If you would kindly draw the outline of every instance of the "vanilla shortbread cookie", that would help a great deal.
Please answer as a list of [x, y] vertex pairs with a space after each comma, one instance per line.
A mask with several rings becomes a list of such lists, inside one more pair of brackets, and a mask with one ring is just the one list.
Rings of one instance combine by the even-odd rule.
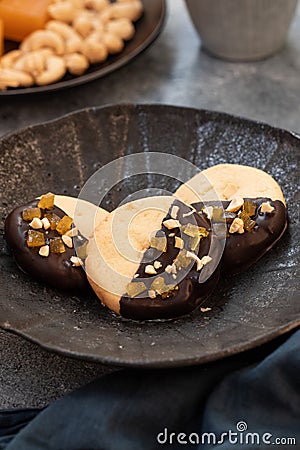
[[[214, 231], [218, 230], [218, 224], [226, 221], [227, 235], [222, 237], [226, 240], [222, 261], [222, 271], [229, 273], [238, 273], [248, 268], [262, 257], [266, 252], [272, 248], [281, 237], [287, 228], [287, 216], [284, 197], [280, 187], [270, 175], [263, 171], [252, 167], [229, 164], [220, 164], [204, 170], [179, 188], [175, 195], [182, 200], [188, 202], [207, 219], [209, 223], [215, 223]], [[222, 201], [223, 211], [215, 203], [217, 199]]]
[[[15, 261], [21, 270], [48, 285], [67, 290], [83, 289], [88, 287], [86, 276], [82, 268], [84, 255], [83, 251], [86, 245], [86, 240], [93, 234], [94, 223], [98, 223], [109, 213], [90, 203], [76, 198], [49, 193], [39, 198], [14, 209], [7, 217], [5, 223], [5, 233], [7, 241], [12, 251]], [[76, 253], [74, 246], [77, 239]]]
[[281, 189], [277, 182], [268, 174], [262, 170], [247, 166], [235, 164], [219, 164], [204, 170], [179, 187], [175, 194], [179, 199], [189, 204], [201, 201], [209, 201], [218, 199], [226, 201], [237, 197], [248, 198], [269, 198], [272, 200], [279, 200], [285, 205], [285, 200]]
[[[116, 313], [128, 318], [140, 320], [177, 317], [188, 313], [197, 307], [200, 303], [212, 290], [216, 284], [219, 272], [209, 256], [211, 237], [209, 225], [198, 213], [193, 213], [190, 207], [172, 197], [150, 197], [131, 202], [123, 205], [108, 215], [95, 229], [94, 238], [90, 240], [87, 247], [86, 270], [89, 282], [103, 304]], [[206, 269], [207, 274], [203, 281], [199, 283], [199, 276]], [[210, 265], [211, 271], [207, 270]]]

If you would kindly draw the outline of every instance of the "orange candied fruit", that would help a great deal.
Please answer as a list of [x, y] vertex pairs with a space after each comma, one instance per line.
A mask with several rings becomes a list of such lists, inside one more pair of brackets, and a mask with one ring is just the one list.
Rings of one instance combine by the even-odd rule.
[[57, 225], [56, 228], [57, 232], [62, 235], [64, 234], [71, 229], [72, 224], [73, 220], [69, 216], [65, 215], [60, 221]]
[[32, 230], [28, 230], [27, 236], [27, 240], [26, 240], [28, 248], [29, 247], [40, 247], [44, 245], [45, 245], [45, 238], [43, 233], [38, 231]]
[[60, 237], [57, 237], [50, 239], [50, 252], [53, 253], [60, 254], [65, 252], [66, 250], [63, 242], [61, 238]]
[[42, 215], [41, 210], [41, 209], [37, 207], [32, 207], [34, 208], [30, 208], [23, 210], [22, 215], [23, 220], [26, 221], [31, 221], [35, 218], [39, 218], [40, 219]]
[[53, 209], [54, 207], [54, 203], [55, 195], [50, 192], [41, 197], [38, 204], [38, 207], [44, 209]]
[[52, 230], [56, 230], [57, 224], [60, 222], [61, 218], [59, 216], [52, 212], [44, 214], [44, 217], [48, 219], [50, 223], [50, 229]]

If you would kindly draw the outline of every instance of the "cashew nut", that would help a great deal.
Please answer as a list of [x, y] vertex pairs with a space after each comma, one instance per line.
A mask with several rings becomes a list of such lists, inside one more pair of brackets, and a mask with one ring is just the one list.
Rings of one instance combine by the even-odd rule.
[[76, 15], [76, 8], [74, 8], [74, 6], [71, 1], [66, 1], [62, 2], [59, 2], [52, 4], [49, 5], [47, 10], [49, 15], [53, 19], [59, 20], [64, 22], [71, 23], [74, 19]]
[[74, 20], [72, 24], [73, 29], [84, 38], [85, 38], [93, 32], [95, 27], [94, 24], [94, 13], [86, 11], [82, 12], [80, 12]]
[[134, 0], [136, 1], [119, 2], [111, 4], [111, 13], [110, 11], [111, 16], [110, 17], [114, 19], [124, 18], [128, 18], [129, 20], [134, 21], [138, 20], [141, 16], [143, 12], [143, 7], [142, 3], [138, 0]]
[[66, 71], [66, 66], [64, 61], [62, 57], [57, 56], [53, 55], [54, 56], [49, 56], [46, 60], [46, 69], [41, 73], [35, 76], [35, 81], [37, 85], [45, 85], [53, 83], [61, 79], [65, 75]]
[[122, 18], [118, 19], [110, 20], [105, 26], [105, 31], [109, 33], [114, 34], [118, 36], [124, 40], [128, 40], [132, 38], [135, 32], [135, 30], [134, 26], [130, 20], [126, 18]]
[[83, 55], [78, 53], [73, 53], [64, 56], [64, 60], [66, 64], [68, 70], [71, 74], [76, 75], [81, 75], [86, 71], [89, 66], [89, 62], [87, 58]]
[[24, 71], [34, 76], [46, 69], [45, 68], [46, 60], [53, 52], [49, 49], [46, 48], [23, 54], [16, 62], [13, 67], [18, 70]]
[[49, 21], [46, 25], [46, 29], [54, 32], [60, 36], [65, 42], [65, 52], [68, 53], [80, 52], [82, 47], [82, 39], [80, 35], [70, 26], [65, 23], [58, 21], [52, 20], [54, 21]]
[[124, 41], [118, 36], [114, 34], [108, 32], [103, 35], [103, 39], [105, 46], [106, 44], [107, 49], [110, 54], [115, 54], [119, 53], [123, 50], [124, 46]]
[[9, 52], [0, 57], [0, 67], [3, 68], [11, 68], [20, 56], [23, 54], [21, 50], [13, 50]]
[[29, 35], [20, 45], [20, 49], [25, 52], [29, 52], [33, 50], [37, 50], [41, 48], [51, 48], [58, 55], [64, 54], [65, 49], [65, 45], [63, 39], [56, 33], [50, 30], [37, 30]]
[[102, 62], [106, 60], [108, 56], [108, 51], [106, 46], [104, 42], [103, 41], [102, 36], [97, 34], [98, 33], [93, 33], [86, 39], [85, 40], [83, 44], [83, 49], [82, 53], [87, 57], [91, 64], [92, 63], [98, 63]]
[[92, 9], [99, 12], [103, 10], [108, 6], [110, 5], [110, 2], [107, 0], [85, 0], [84, 4], [87, 9]]
[[32, 85], [33, 85], [34, 81], [31, 75], [19, 70], [8, 68], [3, 68], [1, 69], [0, 70], [0, 85], [2, 89], [6, 89], [8, 87], [28, 87]]

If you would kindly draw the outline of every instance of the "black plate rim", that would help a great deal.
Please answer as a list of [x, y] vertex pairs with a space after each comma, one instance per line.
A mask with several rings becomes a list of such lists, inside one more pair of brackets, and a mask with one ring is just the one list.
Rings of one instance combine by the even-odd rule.
[[178, 368], [195, 366], [209, 363], [221, 360], [234, 355], [239, 354], [263, 345], [299, 327], [300, 327], [300, 320], [292, 321], [263, 336], [245, 344], [238, 345], [233, 349], [224, 350], [206, 356], [194, 357], [179, 360], [170, 360], [160, 361], [151, 360], [153, 361], [140, 360], [130, 361], [120, 358], [100, 357], [97, 355], [88, 355], [83, 353], [71, 351], [66, 351], [60, 348], [52, 345], [48, 345], [35, 338], [33, 338], [20, 330], [15, 330], [0, 324], [0, 329], [21, 337], [30, 342], [38, 345], [43, 349], [52, 353], [73, 359], [102, 364], [106, 366], [113, 366], [123, 368], [137, 368], [141, 369], [145, 368], [154, 369]]
[[129, 54], [125, 57], [121, 57], [116, 61], [91, 73], [81, 75], [70, 80], [61, 81], [45, 86], [36, 86], [25, 88], [17, 88], [4, 91], [0, 91], [0, 96], [6, 97], [15, 96], [28, 95], [51, 92], [70, 88], [90, 82], [103, 77], [126, 65], [150, 46], [159, 36], [165, 23], [167, 10], [166, 0], [151, 0], [153, 1], [160, 2], [161, 6], [161, 15], [152, 33], [149, 34], [146, 39]]
[[[65, 350], [57, 346], [45, 343], [21, 330], [16, 330], [0, 322], [0, 329], [22, 337], [28, 341], [37, 344], [42, 348], [50, 352], [75, 359], [99, 363], [112, 366], [134, 368], [168, 368], [185, 367], [203, 364], [223, 359], [229, 356], [244, 352], [251, 349], [264, 344], [300, 326], [300, 319], [295, 318], [287, 323], [257, 338], [245, 343], [207, 355], [176, 360], [169, 359], [164, 361], [158, 360], [141, 360], [129, 361], [126, 359], [105, 357], [93, 354], [86, 354], [69, 350]], [[157, 108], [169, 108], [188, 111], [208, 115], [212, 118], [219, 118], [223, 117], [235, 120], [240, 120], [249, 125], [256, 125], [264, 127], [264, 128], [282, 133], [296, 140], [300, 145], [300, 136], [298, 133], [281, 128], [275, 127], [264, 122], [226, 113], [221, 111], [195, 108], [177, 105], [154, 103], [127, 103], [115, 103], [79, 109], [51, 120], [38, 123], [24, 127], [14, 132], [7, 133], [0, 138], [0, 145], [4, 141], [17, 134], [30, 130], [58, 122], [83, 113], [96, 112], [99, 110], [121, 108], [145, 108], [149, 110]]]

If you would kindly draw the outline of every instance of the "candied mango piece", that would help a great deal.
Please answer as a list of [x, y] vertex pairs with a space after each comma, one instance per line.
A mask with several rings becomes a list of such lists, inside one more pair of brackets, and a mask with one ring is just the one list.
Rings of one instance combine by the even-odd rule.
[[28, 230], [26, 242], [28, 247], [40, 247], [45, 245], [45, 238], [43, 233], [35, 230]]
[[85, 242], [85, 243], [80, 246], [76, 248], [76, 253], [79, 258], [84, 259], [87, 257], [87, 247], [88, 241]]
[[239, 218], [243, 220], [244, 224], [244, 228], [246, 231], [250, 231], [255, 227], [256, 223], [255, 221], [251, 219], [249, 215], [244, 210], [239, 214]]
[[200, 227], [196, 225], [189, 223], [188, 224], [181, 227], [182, 232], [187, 235], [194, 238], [199, 236], [204, 237], [208, 236], [208, 232], [204, 227]]
[[47, 12], [47, 8], [51, 0], [0, 0], [0, 16], [4, 23], [4, 34], [6, 39], [17, 41], [21, 41], [30, 33], [38, 29], [42, 29], [49, 18]]
[[61, 219], [59, 216], [52, 212], [44, 214], [46, 215], [43, 216], [48, 219], [50, 223], [50, 229], [52, 230], [56, 230], [56, 228]]
[[71, 228], [73, 221], [69, 216], [65, 215], [60, 221], [57, 225], [56, 228], [57, 232], [61, 234], [62, 235], [64, 234], [71, 229]]
[[50, 252], [53, 253], [60, 254], [65, 252], [66, 251], [65, 246], [61, 238], [60, 237], [57, 237], [50, 239]]
[[127, 294], [131, 297], [134, 297], [140, 294], [144, 291], [146, 290], [146, 285], [142, 282], [131, 282], [127, 284], [126, 290]]
[[250, 217], [255, 216], [256, 212], [257, 206], [254, 201], [245, 201], [243, 207], [243, 209]]
[[191, 262], [191, 258], [187, 256], [187, 251], [184, 249], [183, 248], [178, 254], [175, 261], [175, 264], [178, 269], [180, 268], [184, 268], [188, 267]]
[[167, 249], [167, 239], [165, 236], [162, 236], [158, 237], [151, 237], [150, 242], [151, 247], [154, 248], [159, 251], [165, 252]]
[[41, 197], [38, 204], [38, 207], [44, 209], [53, 209], [54, 207], [54, 203], [55, 195], [49, 192]]
[[23, 210], [22, 215], [23, 220], [26, 221], [31, 221], [35, 218], [39, 218], [40, 219], [42, 215], [41, 209], [37, 207], [32, 207], [34, 208], [30, 208]]

